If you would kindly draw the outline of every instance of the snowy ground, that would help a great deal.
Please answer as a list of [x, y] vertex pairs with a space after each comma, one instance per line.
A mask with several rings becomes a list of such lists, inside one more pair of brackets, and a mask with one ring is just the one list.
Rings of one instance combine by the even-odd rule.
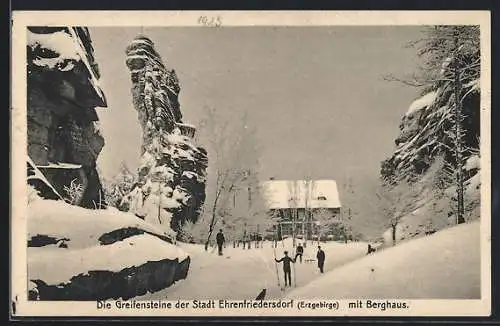
[[480, 285], [480, 225], [479, 220], [471, 223], [457, 226], [438, 232], [433, 235], [409, 241], [363, 258], [334, 270], [305, 286], [288, 293], [289, 298], [311, 299], [316, 298], [394, 298], [423, 299], [477, 299], [481, 298]]
[[[367, 243], [359, 242], [344, 243], [328, 242], [320, 244], [326, 253], [325, 274], [320, 274], [316, 262], [317, 243], [307, 243], [302, 264], [296, 263], [292, 271], [292, 287], [283, 292], [278, 285], [276, 270], [279, 276], [279, 285], [283, 285], [282, 265], [274, 263], [274, 250], [280, 259], [286, 249], [293, 256], [291, 238], [279, 243], [275, 250], [270, 242], [264, 242], [261, 248], [244, 249], [232, 247], [232, 243], [224, 249], [224, 256], [218, 256], [215, 247], [206, 252], [201, 245], [180, 243], [176, 246], [165, 242], [155, 237], [162, 232], [131, 215], [113, 211], [104, 211], [100, 214], [90, 214], [85, 210], [62, 203], [56, 204], [45, 201], [38, 201], [30, 204], [28, 224], [28, 236], [45, 235], [58, 239], [67, 237], [68, 248], [61, 248], [56, 245], [28, 249], [28, 267], [30, 278], [46, 280], [54, 284], [65, 281], [73, 275], [91, 270], [117, 270], [148, 261], [156, 261], [160, 259], [191, 256], [191, 264], [187, 278], [163, 290], [141, 296], [135, 299], [254, 299], [263, 289], [267, 290], [266, 299], [284, 297], [309, 299], [316, 298], [413, 298], [442, 299], [480, 299], [480, 257], [479, 220], [440, 231], [432, 235], [408, 241], [366, 256]], [[110, 245], [100, 245], [98, 239], [101, 234], [123, 227], [134, 227], [152, 232], [150, 234], [136, 235]]]
[[[147, 294], [135, 299], [235, 299], [254, 299], [263, 288], [267, 289], [266, 299], [278, 298], [284, 295], [278, 286], [272, 243], [264, 242], [263, 248], [257, 248], [247, 249], [228, 247], [224, 250], [224, 256], [218, 256], [215, 248], [211, 248], [206, 253], [201, 245], [179, 244], [191, 256], [191, 264], [187, 279], [183, 280], [164, 290]], [[326, 255], [325, 272], [365, 255], [367, 243], [355, 242], [346, 244], [333, 242], [320, 243]], [[297, 288], [303, 286], [321, 275], [317, 267], [316, 259], [317, 243], [313, 245], [309, 242], [305, 250], [302, 264], [295, 264], [295, 280]], [[293, 253], [291, 239], [287, 239], [283, 242], [279, 242], [275, 252], [280, 259], [285, 249]], [[278, 268], [280, 285], [283, 285], [283, 274], [282, 265], [278, 264]], [[306, 263], [306, 260], [311, 258], [315, 261]], [[292, 288], [294, 284], [293, 272], [292, 268]]]
[[[283, 297], [311, 299], [318, 298], [378, 298], [475, 299], [480, 298], [480, 260], [479, 221], [443, 230], [432, 235], [409, 241], [366, 256], [366, 243], [320, 243], [326, 254], [325, 274], [320, 274], [315, 261], [295, 264], [296, 286], [283, 292], [278, 287], [271, 243], [266, 241], [263, 248], [247, 250], [240, 248], [226, 248], [223, 257], [218, 256], [214, 248], [205, 253], [201, 245], [179, 244], [193, 258], [187, 279], [183, 280], [164, 290], [142, 296], [136, 299], [254, 299], [263, 288], [267, 289], [266, 299]], [[304, 259], [315, 258], [317, 244], [307, 246]], [[280, 242], [276, 250], [279, 257], [286, 248], [291, 252], [291, 241], [287, 240], [284, 245]], [[280, 284], [283, 285], [282, 265], [278, 266]]]

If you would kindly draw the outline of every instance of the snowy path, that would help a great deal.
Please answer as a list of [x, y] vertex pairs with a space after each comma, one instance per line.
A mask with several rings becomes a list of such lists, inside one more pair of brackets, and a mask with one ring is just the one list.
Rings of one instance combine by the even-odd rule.
[[[252, 249], [232, 248], [226, 248], [223, 256], [218, 256], [215, 250], [204, 251], [202, 246], [198, 245], [180, 244], [182, 248], [190, 254], [192, 261], [187, 279], [180, 281], [168, 288], [154, 293], [148, 293], [135, 299], [167, 299], [171, 300], [180, 299], [254, 299], [262, 289], [267, 288], [266, 299], [283, 297], [288, 290], [283, 293], [278, 286], [272, 246], [270, 242], [265, 242], [263, 248]], [[366, 243], [355, 243], [343, 244], [331, 242], [333, 243], [320, 243], [326, 254], [325, 272], [360, 257], [365, 256], [366, 248]], [[295, 263], [296, 279], [297, 288], [303, 286], [321, 275], [316, 267], [316, 261], [307, 263], [303, 260], [303, 264]], [[284, 246], [280, 241], [276, 250], [276, 255], [280, 258], [284, 250], [291, 252], [291, 241], [285, 241]], [[316, 257], [317, 245], [308, 244], [305, 250], [304, 259]], [[280, 284], [283, 285], [282, 265], [278, 265]]]
[[[366, 257], [366, 243], [321, 243], [326, 255], [325, 274], [320, 274], [316, 266], [316, 262], [295, 264], [297, 287], [282, 292], [278, 286], [271, 243], [265, 243], [263, 248], [247, 250], [240, 248], [226, 248], [224, 256], [218, 256], [214, 249], [206, 253], [200, 245], [181, 244], [182, 248], [190, 254], [192, 261], [187, 279], [181, 281], [169, 288], [142, 296], [136, 299], [254, 299], [263, 288], [267, 289], [266, 299], [283, 297], [294, 298], [351, 298], [355, 297], [372, 298], [408, 298], [471, 299], [480, 297], [480, 269], [479, 220], [438, 232], [433, 235], [409, 241]], [[317, 246], [307, 245], [304, 258], [315, 257]], [[285, 249], [293, 253], [289, 242], [283, 247], [280, 242], [276, 251], [280, 257]], [[281, 286], [283, 283], [282, 266], [278, 266]]]

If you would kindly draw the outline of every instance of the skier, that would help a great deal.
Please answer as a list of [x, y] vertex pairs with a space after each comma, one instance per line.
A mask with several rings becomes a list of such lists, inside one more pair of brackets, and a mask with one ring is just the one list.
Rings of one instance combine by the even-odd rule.
[[278, 260], [275, 257], [275, 261], [279, 263], [279, 262], [283, 262], [283, 268], [284, 274], [285, 286], [286, 288], [288, 282], [288, 286], [291, 286], [291, 267], [290, 262], [295, 263], [295, 259], [290, 258], [288, 255], [288, 251], [284, 251], [284, 257]]
[[299, 244], [296, 249], [296, 254], [295, 259], [296, 261], [298, 256], [299, 258], [300, 263], [302, 263], [302, 258], [304, 250], [301, 244], [299, 242]]
[[225, 242], [225, 239], [221, 228], [220, 231], [217, 233], [216, 238], [217, 243], [218, 247], [218, 254], [220, 257], [223, 253], [222, 252], [222, 247]]
[[318, 246], [317, 258], [318, 262], [318, 268], [319, 268], [321, 273], [325, 272], [323, 270], [325, 258], [325, 254], [323, 250], [322, 250], [320, 246]]

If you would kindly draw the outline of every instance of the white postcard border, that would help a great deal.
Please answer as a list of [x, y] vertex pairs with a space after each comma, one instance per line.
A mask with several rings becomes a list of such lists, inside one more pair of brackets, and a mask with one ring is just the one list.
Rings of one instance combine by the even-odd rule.
[[[490, 192], [491, 176], [491, 99], [491, 31], [489, 11], [268, 11], [264, 12], [254, 11], [97, 11], [77, 12], [73, 11], [13, 11], [12, 48], [12, 95], [11, 122], [12, 144], [11, 161], [12, 207], [11, 226], [11, 299], [16, 302], [17, 316], [200, 316], [488, 316], [491, 312], [491, 196]], [[234, 26], [344, 26], [363, 25], [367, 26], [398, 25], [481, 25], [481, 125], [481, 284], [482, 300], [393, 300], [409, 303], [410, 309], [380, 311], [376, 309], [346, 309], [348, 300], [332, 300], [338, 303], [339, 309], [299, 310], [295, 307], [288, 309], [242, 309], [238, 310], [218, 309], [163, 309], [159, 310], [129, 309], [96, 309], [96, 302], [48, 302], [27, 300], [27, 288], [26, 245], [27, 241], [26, 222], [27, 213], [26, 174], [27, 141], [26, 90], [26, 27], [31, 25], [58, 26], [142, 26], [146, 27], [177, 26], [199, 26], [199, 16], [219, 17], [223, 27]]]

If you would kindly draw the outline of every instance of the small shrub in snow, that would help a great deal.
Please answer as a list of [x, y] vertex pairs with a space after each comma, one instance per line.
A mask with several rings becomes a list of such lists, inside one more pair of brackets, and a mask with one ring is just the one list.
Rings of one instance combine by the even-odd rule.
[[78, 204], [81, 200], [83, 195], [84, 189], [83, 185], [80, 183], [78, 183], [76, 179], [74, 179], [70, 182], [69, 186], [64, 186], [63, 188], [66, 193], [67, 197], [66, 198], [70, 204], [74, 205]]

